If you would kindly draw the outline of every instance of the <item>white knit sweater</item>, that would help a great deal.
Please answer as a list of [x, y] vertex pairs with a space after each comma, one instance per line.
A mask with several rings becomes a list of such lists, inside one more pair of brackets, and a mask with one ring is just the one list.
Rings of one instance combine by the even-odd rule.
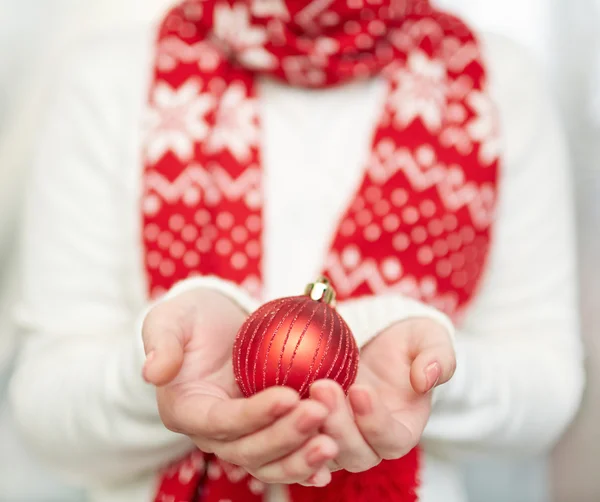
[[[122, 34], [108, 34], [83, 45], [57, 72], [53, 109], [39, 151], [30, 187], [25, 229], [24, 263], [19, 314], [25, 345], [11, 388], [12, 403], [21, 430], [33, 449], [66, 478], [87, 485], [94, 502], [149, 502], [155, 470], [191, 447], [187, 438], [168, 432], [160, 422], [152, 389], [142, 381], [139, 320], [147, 306], [139, 233], [141, 168], [139, 127], [152, 68], [153, 34], [150, 29]], [[569, 172], [563, 135], [554, 109], [534, 64], [516, 46], [498, 37], [483, 38], [493, 92], [499, 106], [504, 136], [500, 205], [485, 280], [456, 335], [458, 367], [454, 380], [442, 387], [424, 437], [425, 461], [420, 495], [423, 502], [465, 502], [465, 497], [455, 463], [456, 456], [473, 451], [538, 451], [549, 448], [565, 428], [578, 407], [583, 384], [582, 356], [578, 328]], [[267, 80], [259, 84], [264, 129], [265, 195], [265, 299], [298, 293], [318, 270], [336, 218], [361, 177], [384, 86], [377, 80], [321, 91], [295, 90]], [[397, 297], [393, 302], [348, 310], [346, 316], [365, 341], [385, 319], [437, 313]], [[318, 191], [322, 205], [304, 203], [301, 193]], [[292, 236], [299, 245], [287, 246]]]

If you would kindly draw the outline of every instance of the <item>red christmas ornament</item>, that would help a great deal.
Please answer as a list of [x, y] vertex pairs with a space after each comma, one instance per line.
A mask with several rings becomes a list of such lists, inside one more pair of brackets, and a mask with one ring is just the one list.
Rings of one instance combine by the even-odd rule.
[[350, 329], [334, 307], [335, 293], [326, 278], [320, 278], [317, 282], [308, 285], [304, 296], [281, 298], [265, 304], [250, 316], [239, 331], [233, 349], [233, 367], [236, 380], [243, 394], [248, 397], [269, 387], [277, 385], [288, 386], [298, 391], [301, 397], [307, 397], [310, 386], [315, 380], [328, 378], [338, 382], [346, 392], [355, 380], [358, 366], [359, 351]]

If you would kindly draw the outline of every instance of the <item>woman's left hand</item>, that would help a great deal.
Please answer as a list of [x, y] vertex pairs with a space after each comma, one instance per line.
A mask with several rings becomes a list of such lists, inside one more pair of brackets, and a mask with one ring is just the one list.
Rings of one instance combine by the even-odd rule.
[[330, 466], [331, 471], [342, 469], [352, 472], [360, 472], [370, 469], [385, 459], [397, 459], [405, 455], [418, 444], [431, 411], [431, 389], [451, 379], [456, 363], [452, 342], [445, 328], [438, 323], [428, 319], [415, 319], [396, 324], [379, 335], [362, 349], [358, 375], [346, 399], [341, 387], [331, 380], [322, 380], [314, 383], [311, 389], [311, 397], [323, 403], [330, 411], [322, 432], [333, 438], [339, 445], [339, 453]]

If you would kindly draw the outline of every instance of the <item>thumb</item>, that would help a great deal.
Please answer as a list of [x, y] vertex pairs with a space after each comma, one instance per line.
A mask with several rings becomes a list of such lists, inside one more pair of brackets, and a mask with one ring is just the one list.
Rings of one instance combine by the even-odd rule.
[[414, 337], [415, 343], [412, 353], [414, 358], [410, 370], [410, 378], [413, 389], [418, 393], [425, 394], [437, 386], [445, 383], [452, 378], [456, 367], [456, 357], [450, 336], [441, 325], [436, 325], [434, 329], [430, 324], [428, 328], [423, 327]]
[[183, 326], [167, 302], [153, 307], [143, 320], [142, 335], [146, 359], [143, 369], [143, 376], [146, 381], [157, 386], [162, 386], [171, 382], [178, 374], [183, 363], [184, 355], [184, 347]]

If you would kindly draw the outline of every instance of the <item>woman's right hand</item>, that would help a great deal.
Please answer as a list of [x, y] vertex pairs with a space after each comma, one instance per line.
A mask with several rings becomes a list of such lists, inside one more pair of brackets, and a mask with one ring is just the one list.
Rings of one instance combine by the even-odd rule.
[[143, 374], [145, 379], [157, 387], [157, 400], [161, 418], [168, 429], [189, 436], [200, 450], [244, 468], [252, 475], [265, 483], [305, 483], [321, 486], [329, 483], [330, 473], [325, 464], [337, 455], [337, 444], [329, 437], [318, 432], [327, 417], [327, 407], [313, 400], [300, 400], [296, 392], [286, 387], [273, 387], [247, 399], [243, 397], [235, 381], [232, 366], [232, 349], [236, 334], [245, 320], [245, 314], [232, 300], [210, 289], [197, 288], [158, 303], [146, 316], [143, 327], [143, 336], [146, 358]]

